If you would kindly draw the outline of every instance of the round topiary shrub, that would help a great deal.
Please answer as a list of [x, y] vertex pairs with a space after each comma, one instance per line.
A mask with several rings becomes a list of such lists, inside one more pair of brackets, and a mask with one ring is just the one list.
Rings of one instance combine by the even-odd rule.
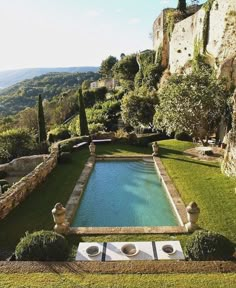
[[199, 261], [225, 260], [229, 260], [233, 255], [235, 251], [234, 244], [230, 240], [223, 236], [217, 233], [209, 231], [203, 230], [198, 230], [193, 233], [189, 238], [186, 244], [185, 250], [185, 254], [190, 260]]
[[17, 245], [15, 251], [16, 260], [23, 261], [64, 261], [68, 258], [69, 252], [69, 247], [67, 242], [63, 236], [51, 231], [45, 231], [41, 230], [43, 231], [38, 231], [31, 234], [26, 234], [20, 241]]

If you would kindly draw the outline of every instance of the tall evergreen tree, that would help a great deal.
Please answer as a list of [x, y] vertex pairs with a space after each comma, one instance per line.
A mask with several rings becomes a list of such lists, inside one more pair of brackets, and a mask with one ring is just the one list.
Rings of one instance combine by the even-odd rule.
[[178, 2], [177, 9], [181, 11], [181, 12], [185, 12], [186, 10], [186, 0], [178, 0]]
[[38, 142], [40, 143], [46, 141], [47, 136], [46, 131], [44, 115], [43, 107], [42, 103], [42, 99], [41, 94], [39, 94], [38, 99]]
[[89, 135], [87, 120], [85, 109], [83, 97], [81, 88], [80, 90], [79, 88], [79, 109], [80, 125], [80, 134], [81, 136], [85, 135]]

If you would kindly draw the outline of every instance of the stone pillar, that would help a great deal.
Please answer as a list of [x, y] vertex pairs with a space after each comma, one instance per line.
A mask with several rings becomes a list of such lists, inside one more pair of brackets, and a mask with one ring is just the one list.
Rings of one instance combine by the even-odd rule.
[[95, 156], [95, 154], [96, 146], [95, 145], [92, 141], [89, 146], [90, 154], [91, 156]]
[[67, 234], [67, 233], [69, 229], [68, 224], [66, 221], [66, 210], [61, 203], [57, 203], [52, 210], [53, 219], [55, 224], [54, 229], [54, 231], [60, 234]]
[[152, 145], [152, 147], [153, 151], [152, 156], [158, 156], [158, 153], [159, 147], [157, 142], [154, 142]]
[[199, 226], [196, 224], [198, 220], [200, 212], [200, 209], [195, 202], [191, 202], [186, 208], [187, 214], [187, 218], [189, 222], [185, 225], [186, 228], [188, 232], [193, 232], [198, 229], [199, 229]]

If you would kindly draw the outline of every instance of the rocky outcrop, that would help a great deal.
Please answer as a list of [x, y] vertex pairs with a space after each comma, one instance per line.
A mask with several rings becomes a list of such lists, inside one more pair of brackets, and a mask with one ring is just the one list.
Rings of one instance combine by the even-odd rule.
[[[10, 211], [20, 204], [38, 185], [42, 183], [54, 168], [57, 164], [57, 160], [59, 151], [58, 146], [53, 146], [51, 153], [48, 157], [45, 157], [43, 162], [38, 165], [35, 169], [24, 177], [18, 182], [16, 183], [3, 194], [0, 197], [0, 219], [2, 219], [8, 215]], [[17, 165], [21, 162], [16, 161]]]
[[38, 165], [44, 161], [50, 156], [46, 154], [41, 154], [43, 155], [38, 155], [26, 156], [15, 159], [8, 163], [0, 165], [0, 171], [4, 171], [8, 174], [12, 176], [25, 175], [28, 173], [29, 173]]
[[[169, 42], [164, 44], [166, 48], [167, 46], [169, 55], [165, 55], [165, 60], [168, 59], [168, 68], [171, 73], [177, 73], [187, 66], [185, 65], [193, 60], [197, 54], [204, 54], [207, 58], [209, 62], [216, 70], [219, 76], [227, 78], [229, 85], [236, 85], [236, 71], [235, 67], [236, 45], [236, 0], [215, 0], [213, 1], [208, 1], [208, 5], [203, 5], [201, 9], [191, 16], [175, 24], [174, 25], [174, 29], [169, 38]], [[163, 47], [165, 31], [165, 25], [167, 14], [168, 10], [164, 10], [154, 22], [153, 37], [154, 48], [157, 52], [161, 45]]]

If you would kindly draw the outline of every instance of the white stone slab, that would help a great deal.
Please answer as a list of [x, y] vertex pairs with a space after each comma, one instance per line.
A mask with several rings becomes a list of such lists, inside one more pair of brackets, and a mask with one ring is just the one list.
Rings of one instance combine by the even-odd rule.
[[[105, 261], [109, 261], [134, 260], [154, 260], [154, 255], [153, 251], [152, 242], [109, 242], [107, 243]], [[129, 257], [125, 255], [121, 252], [121, 247], [126, 244], [130, 244], [129, 243], [135, 244], [135, 246], [139, 249], [139, 253], [137, 255]]]
[[[155, 241], [156, 247], [156, 248], [158, 260], [185, 260], [185, 259], [181, 245], [179, 241], [157, 241], [156, 243]], [[170, 254], [170, 255], [166, 253], [162, 250], [162, 247], [165, 245], [172, 245], [176, 251], [174, 254]]]
[[[102, 260], [103, 244], [104, 243], [90, 242], [81, 242], [78, 247], [76, 256], [75, 260], [78, 261], [100, 261]], [[91, 246], [98, 246], [100, 251], [99, 255], [92, 257], [88, 256], [87, 252], [86, 254], [86, 249]]]

